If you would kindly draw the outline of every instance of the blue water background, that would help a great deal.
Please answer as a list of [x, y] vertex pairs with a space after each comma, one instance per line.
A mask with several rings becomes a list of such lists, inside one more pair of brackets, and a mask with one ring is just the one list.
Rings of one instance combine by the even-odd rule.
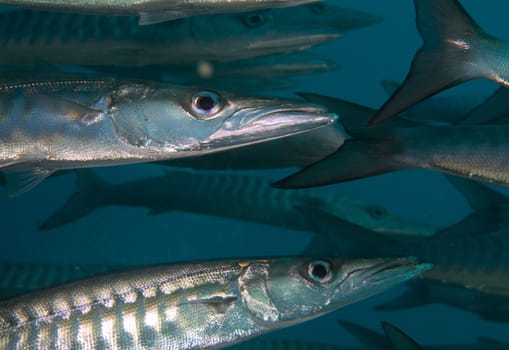
[[[0, 189], [0, 210], [2, 214], [2, 242], [0, 246], [0, 260], [82, 263], [117, 263], [142, 264], [226, 257], [279, 255], [298, 254], [310, 238], [309, 234], [224, 219], [175, 212], [149, 217], [143, 209], [117, 207], [100, 209], [93, 214], [60, 229], [42, 233], [37, 231], [37, 225], [62, 205], [75, 187], [73, 174], [47, 181], [22, 197], [7, 200], [5, 192]], [[383, 103], [387, 97], [379, 83], [381, 79], [403, 80], [414, 53], [421, 43], [415, 27], [413, 3], [409, 0], [337, 0], [339, 5], [381, 14], [385, 19], [384, 23], [348, 34], [346, 38], [313, 50], [338, 61], [342, 67], [341, 71], [302, 78], [299, 90], [327, 94], [375, 107]], [[424, 344], [474, 341], [475, 336], [489, 336], [509, 341], [509, 325], [479, 321], [477, 316], [441, 305], [435, 305], [395, 312], [374, 312], [371, 307], [402, 292], [402, 287], [385, 294], [337, 311], [330, 315], [271, 335], [280, 338], [302, 339], [339, 344], [356, 344], [355, 340], [336, 325], [335, 319], [345, 319], [378, 329], [380, 320], [393, 322]], [[454, 223], [468, 213], [469, 207], [459, 194], [446, 184], [440, 175], [427, 171], [410, 170], [385, 175], [374, 178], [331, 187], [343, 193], [368, 201], [385, 205], [389, 208], [412, 218], [440, 226]], [[509, 2], [462, 0], [463, 4], [481, 26], [494, 35], [509, 39], [509, 31], [506, 24]], [[160, 168], [149, 165], [137, 165], [100, 169], [98, 174], [113, 182], [162, 173]], [[474, 92], [487, 96], [497, 85], [484, 81], [476, 81], [448, 93]]]

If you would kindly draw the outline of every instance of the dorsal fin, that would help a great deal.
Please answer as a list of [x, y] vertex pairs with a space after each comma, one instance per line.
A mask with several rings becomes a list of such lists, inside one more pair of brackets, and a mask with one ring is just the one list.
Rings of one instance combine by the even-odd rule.
[[392, 346], [392, 350], [425, 350], [411, 338], [406, 334], [398, 328], [391, 324], [387, 322], [382, 322], [382, 326], [387, 337]]

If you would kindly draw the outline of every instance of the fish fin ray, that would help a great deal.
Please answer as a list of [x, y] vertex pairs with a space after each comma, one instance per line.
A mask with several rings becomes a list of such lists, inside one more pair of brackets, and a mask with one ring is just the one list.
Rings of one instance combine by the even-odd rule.
[[45, 179], [56, 171], [53, 169], [49, 169], [39, 167], [27, 170], [12, 170], [5, 172], [7, 191], [9, 197], [16, 197], [21, 195], [29, 191], [35, 187]]
[[382, 322], [382, 327], [387, 338], [392, 346], [392, 349], [397, 350], [423, 350], [423, 348], [418, 344], [409, 336], [398, 328], [391, 324], [387, 322]]
[[459, 3], [454, 0], [415, 0], [417, 26], [423, 40], [424, 44], [414, 57], [410, 70], [404, 82], [381, 108], [370, 122], [370, 125], [374, 125], [384, 120], [392, 117], [435, 94], [466, 81], [480, 77], [492, 78], [491, 72], [487, 70], [480, 58], [478, 44], [480, 40], [489, 40], [489, 36], [475, 23]]

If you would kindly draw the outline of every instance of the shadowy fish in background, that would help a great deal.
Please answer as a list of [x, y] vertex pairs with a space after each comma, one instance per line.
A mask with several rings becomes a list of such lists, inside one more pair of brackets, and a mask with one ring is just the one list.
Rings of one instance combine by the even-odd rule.
[[420, 264], [410, 258], [358, 260], [325, 257], [316, 259], [294, 257], [282, 258], [211, 261], [207, 262], [149, 267], [106, 275], [37, 292], [0, 302], [0, 348], [11, 349], [80, 348], [97, 349], [101, 348], [174, 349], [217, 348], [277, 329], [302, 322], [382, 292], [429, 269], [430, 264]]
[[13, 6], [37, 10], [56, 11], [80, 13], [113, 16], [139, 16], [139, 25], [148, 25], [177, 19], [191, 16], [218, 13], [232, 13], [278, 7], [287, 7], [319, 1], [319, 0], [216, 0], [209, 1], [197, 0], [172, 0], [168, 1], [154, 0], [55, 0], [49, 1], [45, 0], [0, 0], [0, 6]]
[[[167, 171], [163, 176], [145, 178], [115, 185], [100, 179], [91, 171], [83, 170], [76, 173], [78, 190], [70, 196], [65, 205], [41, 224], [40, 229], [46, 230], [58, 227], [78, 219], [102, 207], [109, 206], [130, 206], [148, 208], [150, 214], [158, 214], [173, 211], [185, 211], [194, 213], [211, 215], [283, 227], [287, 229], [312, 231], [315, 226], [294, 207], [307, 205], [376, 231], [429, 236], [436, 232], [436, 228], [409, 220], [389, 211], [384, 207], [365, 203], [333, 192], [314, 189], [289, 191], [275, 189], [270, 186], [270, 179], [253, 176], [224, 173], [203, 173], [184, 170]], [[212, 200], [215, 204], [210, 206]]]
[[0, 82], [0, 108], [2, 112], [0, 138], [0, 168], [7, 171], [8, 187], [11, 194], [19, 194], [30, 189], [55, 171], [62, 169], [114, 165], [161, 160], [203, 154], [286, 136], [333, 123], [335, 116], [316, 106], [300, 102], [275, 99], [262, 99], [175, 85], [121, 81], [96, 77], [60, 75], [38, 79], [12, 80], [4, 76], [5, 82]]
[[384, 234], [373, 232], [311, 208], [300, 208], [304, 215], [315, 224], [316, 230], [332, 241], [338, 251], [347, 256], [374, 256], [381, 255], [388, 256], [404, 254], [414, 255], [423, 260], [432, 262], [434, 267], [422, 275], [422, 279], [438, 281], [497, 296], [509, 298], [509, 226], [508, 208], [509, 200], [503, 195], [480, 184], [461, 179], [452, 179], [452, 184], [464, 194], [475, 211], [459, 222], [438, 232], [433, 236], [425, 237]]
[[0, 31], [0, 48], [10, 54], [0, 56], [0, 65], [7, 66], [41, 68], [41, 62], [46, 65], [111, 66], [118, 67], [198, 63], [204, 61], [231, 61], [302, 50], [343, 37], [344, 31], [367, 26], [380, 22], [381, 18], [370, 14], [328, 5], [319, 6], [319, 11], [312, 5], [234, 14], [200, 16], [149, 26], [139, 27], [134, 17], [108, 17], [25, 11], [16, 11], [0, 14], [0, 22], [5, 26]]
[[[277, 78], [285, 78], [293, 76], [331, 71], [338, 67], [336, 62], [306, 51], [293, 52], [225, 62], [210, 62], [206, 61], [177, 64], [136, 67], [95, 67], [96, 70], [107, 73], [137, 78], [178, 82], [202, 86], [220, 86], [224, 89], [224, 85], [236, 87], [235, 91], [245, 91], [246, 81], [260, 82], [259, 87], [261, 91], [272, 88], [271, 81], [281, 82]], [[262, 82], [267, 83], [269, 87], [264, 87]], [[290, 85], [280, 82], [286, 86]]]
[[413, 283], [407, 283], [408, 290], [400, 296], [378, 306], [374, 309], [381, 311], [395, 311], [410, 308], [421, 307], [430, 304], [444, 304], [452, 307], [461, 309], [479, 316], [482, 320], [505, 323], [509, 322], [509, 305], [506, 297], [471, 289], [458, 285], [431, 280], [418, 280]]
[[494, 339], [482, 337], [478, 337], [476, 343], [466, 344], [429, 345], [421, 347], [411, 338], [401, 330], [387, 322], [382, 322], [382, 326], [384, 334], [379, 333], [355, 323], [340, 320], [338, 323], [360, 342], [364, 347], [361, 349], [379, 349], [402, 350], [420, 350], [424, 349], [429, 350], [505, 350], [509, 349], [509, 343], [501, 342]]
[[425, 99], [441, 91], [466, 81], [477, 78], [486, 78], [497, 82], [505, 86], [509, 86], [509, 42], [498, 39], [485, 32], [468, 14], [457, 0], [414, 0], [416, 11], [416, 23], [424, 44], [414, 57], [411, 68], [403, 84], [381, 108], [369, 124], [375, 124], [392, 117]]

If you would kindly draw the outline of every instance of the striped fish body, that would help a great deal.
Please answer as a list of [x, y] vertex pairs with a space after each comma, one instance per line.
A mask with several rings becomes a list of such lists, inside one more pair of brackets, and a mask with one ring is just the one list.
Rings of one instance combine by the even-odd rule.
[[373, 230], [426, 235], [431, 235], [435, 231], [433, 227], [406, 219], [388, 210], [384, 207], [370, 204], [351, 198], [340, 193], [327, 191], [320, 189], [310, 189], [290, 191], [273, 188], [268, 178], [222, 172], [201, 172], [172, 169], [163, 176], [148, 178], [117, 184], [111, 184], [99, 178], [90, 171], [80, 170], [77, 174], [78, 191], [73, 194], [62, 208], [57, 211], [41, 225], [41, 229], [55, 228], [71, 222], [89, 213], [95, 209], [106, 206], [129, 206], [147, 208], [154, 214], [172, 211], [181, 211], [227, 218], [281, 227], [287, 229], [312, 232], [316, 227], [299, 211], [298, 207], [312, 207], [329, 213], [335, 216]]
[[[260, 28], [250, 25], [249, 19], [252, 13], [198, 16], [149, 26], [139, 26], [137, 17], [117, 17], [29, 11], [14, 11], [0, 14], [0, 48], [9, 54], [0, 56], [0, 65], [18, 67], [65, 64], [94, 67], [101, 66], [129, 67], [156, 66], [178, 64], [190, 64], [206, 61], [229, 61], [263, 56], [300, 50], [339, 38], [340, 33], [312, 19], [308, 21], [305, 15], [314, 15], [308, 8], [275, 9], [263, 14], [254, 13], [261, 18]], [[271, 21], [271, 26], [263, 26], [264, 18]]]
[[151, 350], [220, 348], [266, 332], [306, 321], [384, 291], [417, 275], [430, 268], [430, 264], [419, 264], [412, 258], [378, 259], [345, 259], [338, 257], [307, 258], [303, 257], [289, 257], [251, 260], [228, 260], [154, 267], [106, 275], [65, 285], [0, 302], [0, 350], [77, 350]]
[[137, 271], [116, 275], [114, 279], [109, 276], [67, 286], [56, 291], [51, 289], [4, 302], [0, 306], [0, 349], [23, 349], [27, 350], [44, 349], [176, 349], [205, 347], [209, 343], [216, 345], [232, 341], [235, 337], [258, 333], [262, 329], [251, 321], [246, 309], [242, 305], [237, 281], [243, 269], [237, 262], [212, 265], [184, 265]]

